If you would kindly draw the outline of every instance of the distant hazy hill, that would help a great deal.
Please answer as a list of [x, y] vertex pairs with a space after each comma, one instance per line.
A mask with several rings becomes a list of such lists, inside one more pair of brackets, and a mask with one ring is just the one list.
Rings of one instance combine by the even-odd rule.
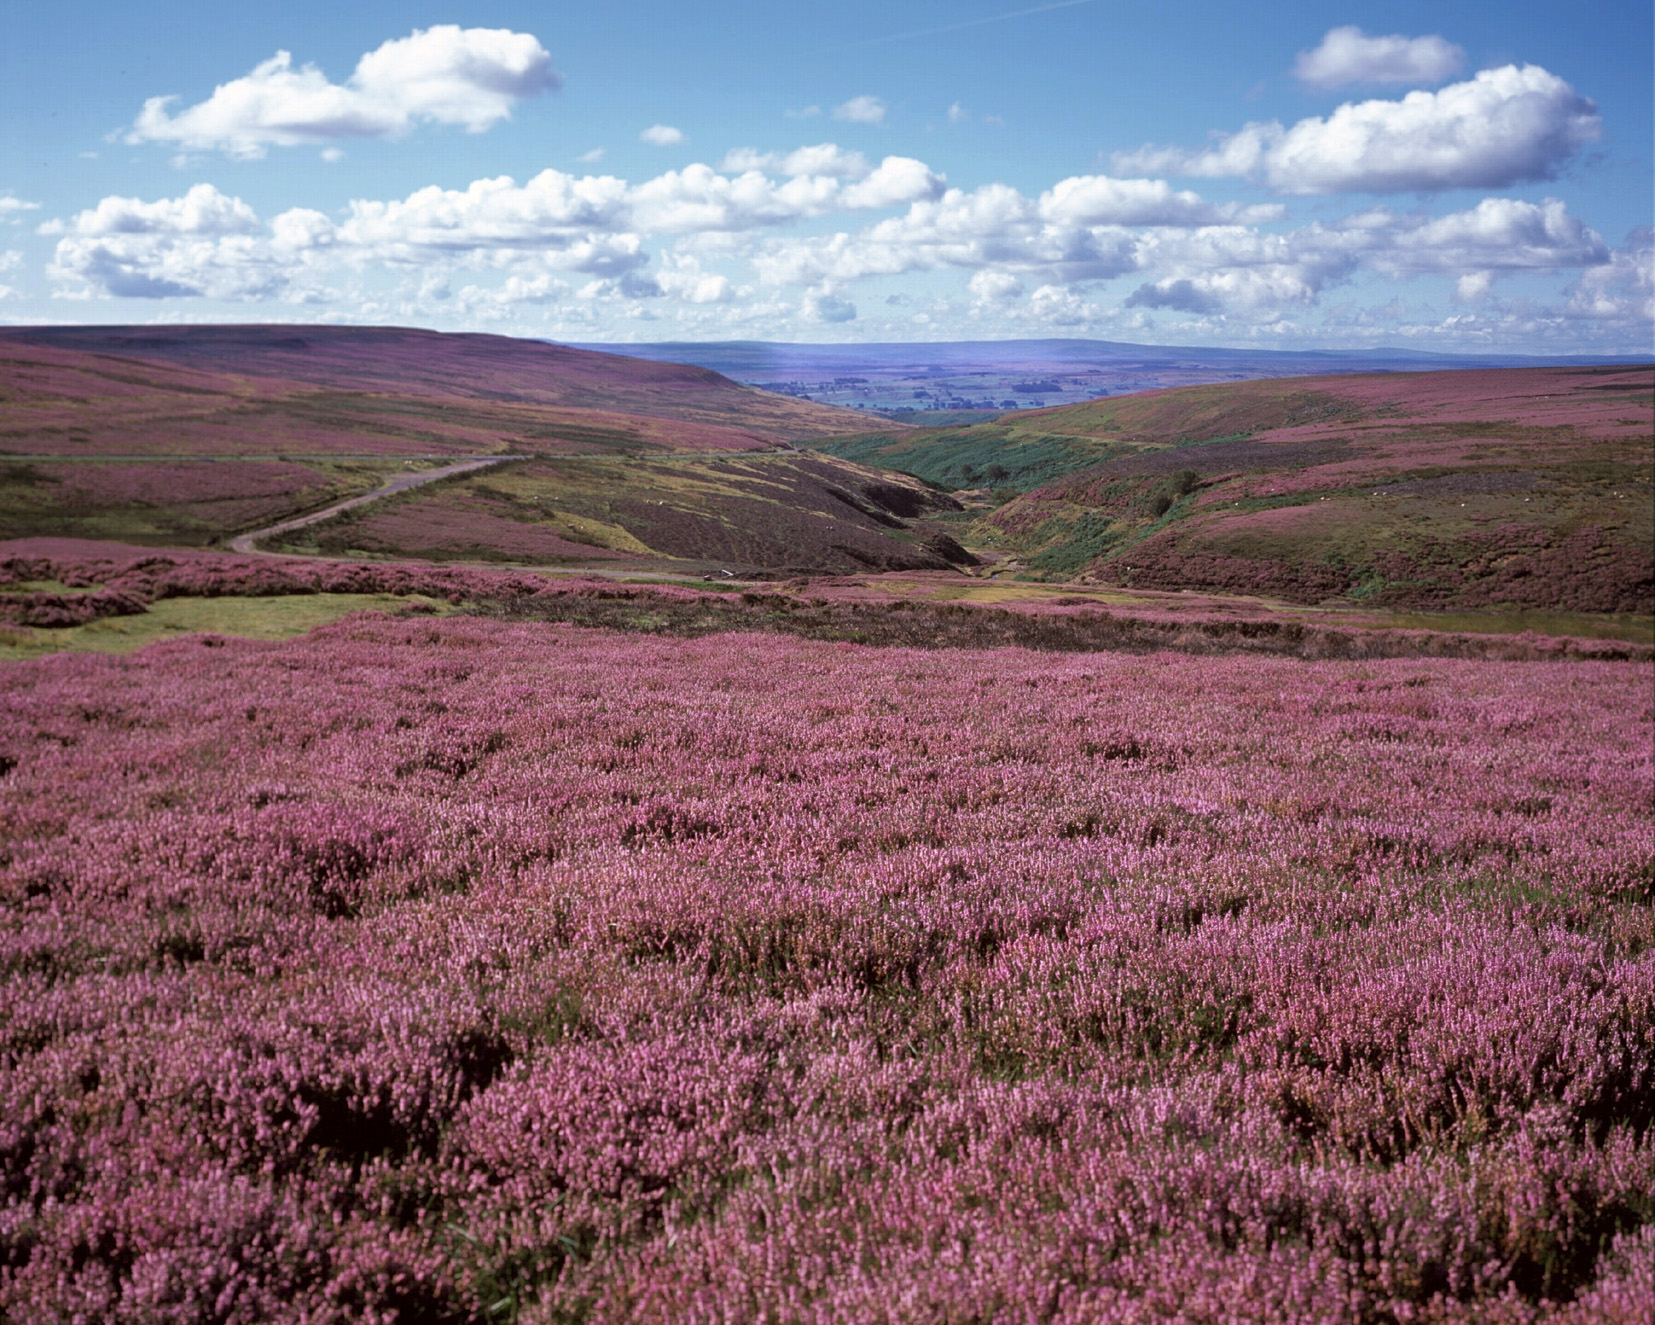
[[[586, 346], [649, 360], [697, 364], [739, 380], [808, 399], [876, 412], [908, 422], [958, 423], [1020, 409], [1071, 403], [1109, 395], [1190, 384], [1326, 374], [1549, 365], [1559, 360], [1502, 355], [1456, 356], [1394, 348], [1342, 351], [1286, 351], [1145, 345], [1080, 339], [1044, 339], [966, 342], [924, 342], [820, 345], [758, 342], [686, 343]], [[1632, 363], [1632, 359], [1603, 358], [1572, 361], [1582, 363]]]
[[1153, 587], [1259, 593], [1308, 602], [1344, 597], [1390, 606], [1496, 606], [1646, 613], [1655, 608], [1655, 519], [1651, 490], [1655, 369], [1599, 367], [1330, 376], [1189, 387], [1013, 415], [968, 427], [900, 431], [820, 444], [838, 457], [884, 465], [955, 488], [998, 488], [1002, 500], [974, 529], [976, 544], [1001, 546], [1036, 574]]
[[[581, 348], [653, 360], [699, 364], [741, 380], [768, 373], [916, 369], [929, 367], [986, 368], [1011, 364], [1027, 370], [1040, 366], [1141, 365], [1211, 366], [1214, 370], [1275, 369], [1274, 376], [1340, 372], [1512, 366], [1556, 366], [1555, 357], [1487, 354], [1442, 354], [1405, 348], [1299, 351], [1153, 345], [1074, 338], [1014, 340], [824, 344], [749, 341], [577, 344]], [[1636, 362], [1636, 357], [1614, 356], [1581, 362], [1602, 363]]]

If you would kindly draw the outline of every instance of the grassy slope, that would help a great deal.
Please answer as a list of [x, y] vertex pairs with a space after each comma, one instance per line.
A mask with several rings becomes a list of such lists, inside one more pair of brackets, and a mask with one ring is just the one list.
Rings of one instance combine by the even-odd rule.
[[1263, 593], [1308, 603], [1342, 597], [1381, 606], [1649, 613], [1652, 603], [1651, 438], [1655, 417], [1649, 369], [1546, 369], [1363, 375], [1182, 388], [1017, 415], [990, 426], [830, 443], [831, 449], [941, 481], [981, 480], [995, 463], [1022, 493], [977, 523], [976, 540], [1008, 550], [1034, 575], [1156, 587]]

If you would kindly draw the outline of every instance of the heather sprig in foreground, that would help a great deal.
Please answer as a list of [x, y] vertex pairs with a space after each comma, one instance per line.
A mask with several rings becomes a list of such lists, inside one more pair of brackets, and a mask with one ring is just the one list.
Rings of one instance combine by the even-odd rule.
[[1651, 668], [1637, 663], [1299, 659], [868, 648], [749, 633], [679, 641], [536, 623], [359, 618], [279, 646], [192, 638], [123, 658], [63, 656], [1, 670], [0, 1313], [30, 1321], [681, 1320], [736, 1321], [1646, 1319], [1651, 1305], [1651, 1101], [1655, 1094], [1655, 949], [1651, 945]]

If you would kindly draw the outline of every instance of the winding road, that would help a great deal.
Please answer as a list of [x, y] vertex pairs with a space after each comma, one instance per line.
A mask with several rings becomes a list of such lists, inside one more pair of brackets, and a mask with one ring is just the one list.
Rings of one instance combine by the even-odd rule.
[[[292, 556], [297, 554], [266, 552], [255, 545], [261, 540], [322, 522], [347, 510], [441, 479], [529, 457], [518, 455], [466, 459], [435, 469], [397, 474], [372, 491], [283, 522], [236, 536], [228, 544], [229, 550], [243, 555]], [[777, 458], [807, 454], [802, 448], [788, 445], [786, 449], [759, 451], [670, 452], [645, 456], [586, 455], [538, 457], [544, 459], [635, 462], [641, 460], [656, 463], [686, 460], [744, 460], [756, 458]], [[270, 458], [291, 459], [287, 454]], [[382, 455], [362, 458], [386, 459]], [[133, 459], [154, 459], [146, 456]]]
[[[808, 449], [785, 443], [773, 450], [751, 451], [671, 452], [647, 455], [586, 455], [529, 457], [514, 455], [470, 458], [429, 470], [398, 473], [371, 491], [312, 512], [233, 537], [227, 545], [229, 551], [244, 555], [309, 560], [330, 560], [306, 553], [268, 551], [256, 545], [262, 540], [326, 521], [343, 512], [438, 480], [526, 458], [597, 462], [605, 461], [632, 464], [642, 461], [653, 464], [682, 461], [778, 459], [811, 455]], [[620, 580], [663, 574], [659, 566], [644, 570], [617, 570], [609, 568], [560, 566], [536, 568], [543, 574], [593, 576]], [[724, 579], [733, 578], [733, 573], [725, 569], [719, 573]], [[286, 460], [295, 458], [286, 453], [269, 458]], [[389, 458], [378, 454], [359, 458], [383, 460]], [[436, 457], [404, 457], [408, 459], [427, 459]], [[718, 577], [708, 574], [702, 577], [710, 580]], [[132, 459], [155, 459], [151, 455]], [[216, 455], [202, 458], [225, 459]]]
[[499, 464], [518, 457], [509, 456], [472, 459], [429, 470], [408, 472], [395, 475], [371, 492], [348, 499], [317, 511], [235, 537], [228, 545], [230, 550], [245, 555], [280, 555], [265, 553], [255, 545], [260, 540], [322, 522], [345, 511], [427, 483]]

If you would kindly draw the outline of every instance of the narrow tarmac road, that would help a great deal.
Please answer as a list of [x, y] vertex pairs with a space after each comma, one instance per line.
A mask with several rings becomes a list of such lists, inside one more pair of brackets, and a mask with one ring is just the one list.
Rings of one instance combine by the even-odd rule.
[[373, 491], [335, 504], [320, 510], [267, 527], [237, 536], [228, 545], [230, 550], [245, 555], [281, 555], [264, 553], [256, 545], [259, 540], [319, 523], [348, 510], [430, 482], [502, 463], [515, 457], [490, 457], [467, 460], [430, 470], [408, 472], [395, 475]]

